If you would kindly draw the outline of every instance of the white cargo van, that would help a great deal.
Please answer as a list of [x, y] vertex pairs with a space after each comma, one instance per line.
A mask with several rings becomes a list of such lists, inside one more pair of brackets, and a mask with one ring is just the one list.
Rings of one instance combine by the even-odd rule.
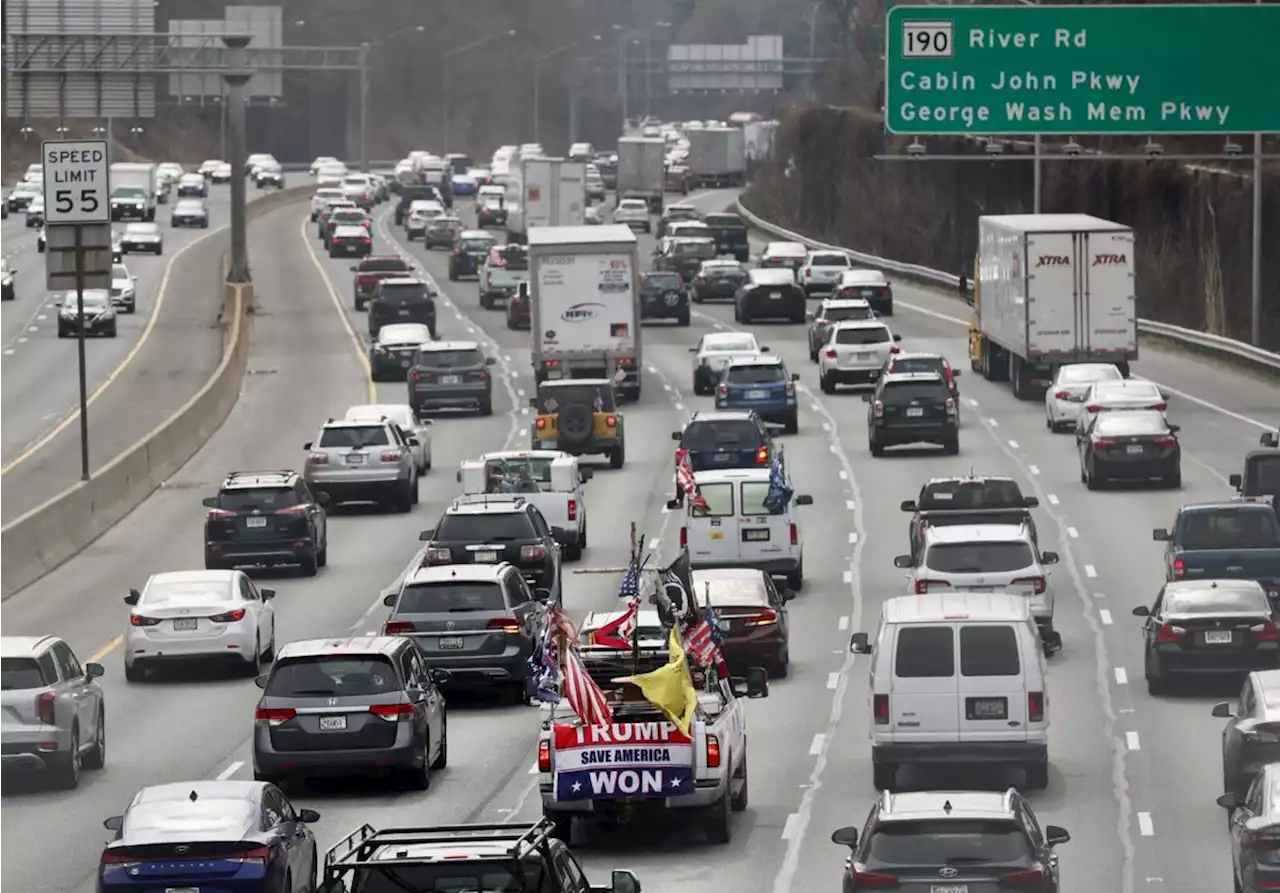
[[549, 528], [569, 531], [569, 538], [561, 543], [566, 561], [579, 561], [587, 544], [587, 522], [583, 484], [593, 476], [592, 470], [581, 468], [577, 457], [555, 450], [494, 451], [462, 463], [458, 476], [464, 495], [471, 496], [499, 492], [513, 492], [528, 499], [542, 514]]
[[1048, 786], [1049, 703], [1044, 655], [1028, 601], [1010, 594], [946, 593], [895, 597], [885, 601], [874, 639], [862, 631], [851, 636], [851, 652], [870, 655], [870, 729], [874, 783], [878, 789], [893, 789], [901, 765], [1017, 765], [1025, 771], [1025, 788], [1038, 790]]

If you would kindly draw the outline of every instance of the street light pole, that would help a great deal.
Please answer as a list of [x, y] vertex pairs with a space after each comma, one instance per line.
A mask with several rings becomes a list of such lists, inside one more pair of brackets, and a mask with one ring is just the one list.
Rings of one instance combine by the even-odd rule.
[[247, 283], [251, 281], [247, 244], [246, 191], [246, 87], [253, 75], [253, 71], [247, 68], [247, 47], [252, 39], [252, 35], [222, 35], [221, 39], [227, 50], [228, 69], [221, 74], [227, 89], [227, 100], [223, 104], [228, 124], [227, 128], [230, 147], [230, 162], [232, 166], [230, 224], [231, 234], [231, 256], [228, 282]]
[[369, 172], [368, 146], [367, 142], [368, 126], [369, 59], [370, 43], [365, 42], [360, 45], [359, 62], [359, 131], [360, 169], [365, 172]]
[[[535, 56], [533, 60], [533, 128], [534, 142], [539, 142], [540, 128], [540, 86], [541, 66], [542, 62], [575, 48], [588, 41], [579, 40], [543, 54]], [[599, 41], [603, 38], [599, 34], [590, 36], [589, 40]]]

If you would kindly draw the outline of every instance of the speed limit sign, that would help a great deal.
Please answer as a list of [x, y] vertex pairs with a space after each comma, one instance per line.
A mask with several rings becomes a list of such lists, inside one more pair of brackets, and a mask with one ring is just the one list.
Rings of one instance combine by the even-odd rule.
[[62, 140], [42, 142], [43, 183], [46, 225], [96, 224], [111, 223], [108, 143], [104, 140]]

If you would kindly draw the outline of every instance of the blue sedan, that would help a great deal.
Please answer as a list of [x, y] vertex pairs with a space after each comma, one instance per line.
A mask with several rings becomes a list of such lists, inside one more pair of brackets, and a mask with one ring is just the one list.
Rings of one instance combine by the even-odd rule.
[[796, 386], [799, 376], [788, 372], [781, 358], [775, 355], [736, 358], [724, 368], [714, 397], [717, 410], [751, 410], [766, 421], [782, 424], [786, 434], [795, 434], [798, 430], [798, 406], [796, 396]]
[[478, 185], [476, 178], [468, 174], [453, 176], [451, 183], [453, 196], [473, 196], [477, 193]]
[[156, 891], [195, 890], [222, 893], [310, 893], [317, 883], [317, 847], [309, 825], [321, 818], [314, 810], [296, 809], [276, 786], [264, 782], [219, 780], [186, 782], [151, 786], [139, 791], [124, 814], [106, 819], [104, 826], [117, 834], [102, 852], [96, 887], [98, 893], [152, 893]]

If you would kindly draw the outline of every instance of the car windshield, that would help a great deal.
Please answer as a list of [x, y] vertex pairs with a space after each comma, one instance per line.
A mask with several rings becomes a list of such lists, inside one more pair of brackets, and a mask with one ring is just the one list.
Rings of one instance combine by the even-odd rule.
[[909, 356], [895, 359], [893, 360], [891, 371], [895, 373], [936, 373], [941, 376], [944, 371], [944, 364], [941, 357], [913, 357]]
[[716, 252], [714, 243], [710, 242], [678, 242], [675, 246], [675, 253], [682, 258], [691, 258], [702, 259], [714, 257]]
[[1254, 486], [1257, 491], [1264, 494], [1280, 493], [1280, 454], [1253, 457], [1251, 461], [1254, 480]]
[[719, 278], [735, 276], [741, 277], [744, 273], [741, 267], [737, 264], [704, 264], [703, 271], [706, 275], [712, 278]]
[[208, 581], [176, 582], [154, 582], [147, 586], [138, 604], [152, 604], [173, 601], [206, 602], [229, 602], [234, 600], [231, 582], [227, 580], [212, 580]]
[[856, 320], [872, 319], [876, 316], [868, 304], [863, 306], [831, 307], [824, 308], [819, 318], [824, 319], [829, 322], [834, 322]]
[[448, 514], [443, 517], [434, 537], [435, 541], [475, 544], [497, 543], [533, 539], [537, 536], [526, 513], [522, 512], [489, 512], [482, 514]]
[[886, 383], [881, 393], [880, 398], [885, 405], [907, 405], [915, 401], [924, 402], [943, 402], [949, 396], [941, 382], [934, 381], [930, 382], [894, 382]]
[[198, 201], [187, 200], [185, 201], [179, 201], [175, 206], [175, 211], [187, 213], [204, 212], [204, 205]]
[[150, 223], [131, 223], [126, 226], [125, 231], [126, 235], [154, 235], [158, 233], [158, 225]]
[[321, 448], [346, 448], [359, 449], [367, 447], [389, 445], [390, 441], [386, 429], [380, 425], [377, 426], [341, 426], [324, 428], [316, 445]]
[[218, 508], [229, 511], [249, 511], [256, 510], [268, 512], [296, 506], [299, 502], [293, 487], [276, 486], [274, 487], [247, 487], [221, 490], [218, 497]]
[[665, 215], [668, 221], [681, 220], [694, 220], [698, 219], [698, 212], [696, 208], [677, 206], [669, 206], [666, 210]]
[[369, 236], [367, 232], [362, 226], [342, 224], [334, 228], [333, 235], [333, 240], [354, 239], [363, 239], [368, 240]]
[[811, 266], [843, 267], [847, 268], [851, 266], [849, 260], [846, 256], [841, 254], [828, 253], [826, 254], [816, 254], [812, 255], [809, 262]]
[[376, 656], [317, 655], [283, 660], [276, 663], [265, 690], [266, 697], [365, 697], [399, 691], [400, 686], [390, 660]]
[[395, 607], [395, 613], [405, 614], [452, 613], [477, 611], [500, 612], [506, 608], [502, 587], [496, 582], [480, 582], [466, 581], [417, 584], [406, 586]]
[[726, 374], [728, 382], [734, 384], [757, 384], [785, 382], [789, 380], [786, 370], [780, 365], [744, 365], [742, 366], [732, 366], [728, 369]]
[[260, 808], [254, 799], [203, 796], [194, 801], [186, 797], [138, 803], [130, 807], [125, 816], [121, 836], [126, 840], [134, 836], [150, 839], [158, 835], [170, 835], [177, 829], [188, 835], [187, 839], [219, 839], [218, 835], [230, 835], [236, 840], [251, 823], [256, 828]]
[[1123, 377], [1117, 367], [1110, 365], [1081, 364], [1062, 367], [1059, 372], [1057, 383], [1061, 385], [1081, 385], [1101, 381], [1119, 380]]
[[[83, 303], [86, 310], [94, 311], [105, 308], [110, 303], [108, 294], [101, 291], [96, 290], [83, 292]], [[78, 300], [75, 293], [71, 292], [64, 296], [63, 306], [75, 310], [78, 306]]]
[[803, 258], [807, 252], [804, 246], [794, 243], [771, 243], [766, 248], [764, 253], [766, 257], [796, 259]]
[[1163, 415], [1157, 411], [1134, 411], [1121, 413], [1108, 413], [1100, 414], [1093, 430], [1097, 435], [1122, 436], [1164, 435], [1169, 433], [1168, 424]]
[[429, 368], [443, 368], [474, 367], [484, 365], [484, 358], [478, 347], [469, 349], [433, 350], [420, 352], [416, 360], [417, 365]]
[[360, 224], [368, 218], [362, 211], [343, 209], [333, 212], [331, 219], [335, 224], [348, 223], [353, 223]]
[[125, 186], [121, 186], [112, 191], [113, 197], [122, 198], [145, 198], [147, 195], [147, 191], [141, 187]]
[[1183, 515], [1178, 533], [1179, 545], [1186, 550], [1251, 549], [1280, 548], [1280, 542], [1275, 527], [1275, 516], [1271, 508], [1256, 506], [1248, 510], [1243, 510], [1232, 507], [1189, 512]]
[[1104, 402], [1110, 401], [1149, 400], [1157, 402], [1163, 400], [1157, 386], [1141, 382], [1126, 381], [1113, 383], [1105, 381], [1094, 384], [1093, 397]]
[[702, 352], [718, 353], [748, 353], [758, 351], [757, 345], [753, 337], [748, 337], [711, 340], [704, 342]]
[[38, 662], [32, 658], [11, 658], [0, 659], [0, 690], [9, 691], [27, 690], [41, 688], [57, 680], [51, 679], [46, 680]]
[[931, 571], [958, 573], [1003, 573], [1027, 568], [1035, 562], [1029, 543], [1018, 541], [987, 541], [967, 543], [941, 543], [930, 546], [925, 565]]
[[418, 300], [426, 300], [428, 296], [427, 289], [424, 283], [419, 282], [407, 283], [390, 283], [385, 280], [379, 284], [378, 297], [402, 303]]
[[891, 341], [889, 330], [881, 325], [876, 327], [842, 328], [836, 330], [835, 343], [843, 345], [865, 345], [887, 343]]
[[1176, 615], [1193, 615], [1227, 613], [1256, 614], [1270, 614], [1267, 597], [1261, 587], [1224, 587], [1217, 588], [1198, 588], [1190, 590], [1173, 590], [1166, 593], [1163, 606], [1165, 613]]
[[623, 211], [647, 211], [649, 206], [642, 200], [624, 200], [618, 205], [618, 210]]
[[643, 288], [647, 291], [661, 291], [671, 289], [678, 289], [682, 283], [680, 275], [672, 273], [651, 273], [645, 275]]
[[876, 827], [867, 844], [866, 861], [876, 864], [914, 866], [959, 866], [986, 863], [1017, 863], [1032, 857], [1026, 834], [1012, 821], [962, 819], [933, 819], [929, 820], [883, 822]]
[[541, 388], [539, 394], [539, 412], [544, 413], [556, 413], [565, 406], [573, 404], [582, 404], [592, 408], [593, 412], [609, 412], [615, 409], [613, 388], [609, 386], [568, 384]]
[[687, 450], [714, 450], [718, 448], [733, 447], [745, 450], [759, 448], [764, 442], [764, 438], [755, 423], [746, 419], [725, 419], [717, 420], [691, 421], [685, 430], [680, 444]]
[[362, 261], [359, 266], [358, 272], [362, 273], [385, 272], [409, 272], [409, 267], [404, 261], [398, 258], [379, 258]]

